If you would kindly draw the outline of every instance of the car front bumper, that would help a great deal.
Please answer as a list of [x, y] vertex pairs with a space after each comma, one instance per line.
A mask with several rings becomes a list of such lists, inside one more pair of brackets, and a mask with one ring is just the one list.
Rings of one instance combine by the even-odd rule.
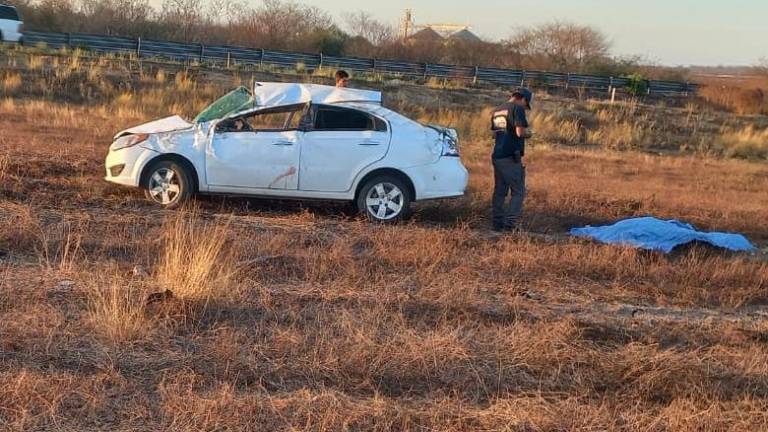
[[424, 200], [457, 197], [463, 196], [466, 190], [468, 183], [468, 172], [458, 157], [453, 157], [443, 156], [436, 162], [432, 164], [408, 168], [403, 170], [413, 182], [416, 195], [415, 200]]
[[110, 151], [107, 156], [105, 162], [106, 175], [104, 179], [110, 182], [128, 186], [139, 186], [141, 172], [147, 162], [160, 153], [144, 148], [139, 145], [114, 151]]

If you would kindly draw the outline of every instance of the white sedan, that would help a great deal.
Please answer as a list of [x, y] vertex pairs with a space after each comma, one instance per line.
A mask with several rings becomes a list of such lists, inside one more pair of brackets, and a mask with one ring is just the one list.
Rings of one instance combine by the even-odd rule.
[[395, 221], [407, 216], [413, 201], [463, 196], [469, 176], [459, 157], [458, 138], [455, 130], [432, 125], [423, 125], [382, 106], [382, 95], [378, 92], [307, 84], [257, 83], [252, 92], [243, 87], [230, 92], [203, 111], [190, 123], [176, 115], [119, 132], [111, 146], [106, 161], [106, 181], [143, 188], [148, 199], [167, 208], [177, 208], [195, 194], [219, 194], [263, 197], [351, 201], [373, 221]]

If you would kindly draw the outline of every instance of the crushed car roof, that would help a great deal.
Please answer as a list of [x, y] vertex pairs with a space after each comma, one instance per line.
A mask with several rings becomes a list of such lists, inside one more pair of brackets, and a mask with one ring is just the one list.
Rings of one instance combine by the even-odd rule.
[[329, 104], [349, 102], [382, 103], [382, 92], [336, 87], [316, 84], [256, 82], [253, 93], [255, 106], [260, 107], [280, 106], [311, 102], [315, 104]]

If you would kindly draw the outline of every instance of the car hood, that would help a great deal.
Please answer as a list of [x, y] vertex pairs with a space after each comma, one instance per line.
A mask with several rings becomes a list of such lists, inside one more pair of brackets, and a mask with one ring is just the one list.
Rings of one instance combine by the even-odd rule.
[[194, 125], [177, 115], [172, 116], [153, 121], [118, 132], [114, 137], [114, 140], [127, 135], [142, 134], [149, 134], [176, 131], [190, 128]]

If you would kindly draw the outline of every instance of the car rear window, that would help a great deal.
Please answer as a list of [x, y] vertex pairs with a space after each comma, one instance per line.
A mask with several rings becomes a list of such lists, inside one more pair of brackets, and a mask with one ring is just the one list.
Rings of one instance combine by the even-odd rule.
[[15, 8], [10, 7], [6, 6], [0, 6], [0, 19], [19, 21], [19, 17], [17, 12]]

